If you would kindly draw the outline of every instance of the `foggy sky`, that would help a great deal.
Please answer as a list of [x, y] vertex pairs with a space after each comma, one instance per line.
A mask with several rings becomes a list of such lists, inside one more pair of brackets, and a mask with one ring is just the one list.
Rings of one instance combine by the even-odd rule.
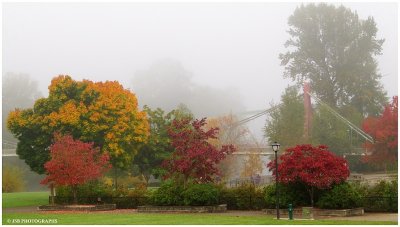
[[[60, 74], [70, 74], [75, 80], [88, 79], [96, 81], [118, 80], [127, 88], [133, 89], [132, 80], [137, 72], [148, 70], [153, 64], [161, 59], [173, 59], [181, 63], [183, 68], [191, 73], [191, 82], [211, 89], [232, 90], [239, 95], [246, 110], [259, 110], [266, 109], [271, 101], [278, 102], [285, 87], [293, 82], [282, 77], [283, 69], [278, 58], [279, 53], [285, 52], [284, 43], [289, 37], [287, 19], [300, 3], [167, 3], [52, 3], [3, 3], [3, 64], [2, 72], [25, 73], [38, 80], [41, 92], [46, 95], [51, 78]], [[344, 3], [345, 6], [357, 11], [361, 20], [373, 15], [378, 27], [378, 38], [384, 38], [383, 55], [378, 57], [380, 71], [384, 76], [382, 80], [389, 97], [397, 94], [397, 38], [397, 5], [393, 3]]]

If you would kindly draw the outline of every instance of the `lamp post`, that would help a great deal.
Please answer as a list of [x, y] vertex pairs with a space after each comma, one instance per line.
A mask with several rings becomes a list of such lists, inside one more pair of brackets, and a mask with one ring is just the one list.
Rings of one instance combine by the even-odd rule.
[[279, 151], [280, 145], [279, 143], [275, 142], [271, 145], [272, 147], [272, 149], [275, 153], [275, 159], [276, 177], [276, 206], [277, 220], [281, 219], [280, 218], [279, 207], [279, 197], [278, 180], [278, 167], [277, 152]]

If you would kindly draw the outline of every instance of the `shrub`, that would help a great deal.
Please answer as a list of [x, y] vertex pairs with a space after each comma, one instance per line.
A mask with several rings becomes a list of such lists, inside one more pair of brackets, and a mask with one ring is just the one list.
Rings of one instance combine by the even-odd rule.
[[194, 185], [189, 185], [189, 186], [182, 194], [185, 206], [186, 205], [190, 205], [194, 206], [199, 205], [199, 206], [210, 205], [216, 205], [218, 202], [219, 194], [219, 190], [212, 184], [192, 184]]
[[[117, 208], [118, 209], [137, 208], [137, 206], [145, 205], [150, 203], [151, 193], [144, 186], [139, 186], [133, 189], [128, 189], [123, 187], [119, 187], [118, 189], [114, 190], [101, 182], [97, 181], [87, 183], [78, 187], [78, 203], [81, 204], [113, 203], [115, 203]], [[62, 186], [56, 188], [56, 204], [72, 204], [73, 202], [72, 191], [70, 187]]]
[[105, 198], [107, 199], [107, 203], [115, 203], [117, 209], [135, 209], [139, 206], [141, 206], [149, 204], [149, 197], [132, 197], [128, 196], [130, 197], [121, 197]]
[[235, 188], [223, 188], [221, 189], [219, 202], [222, 204], [227, 204], [228, 209], [237, 210], [257, 210], [265, 208], [265, 202], [263, 198], [263, 193], [264, 194], [262, 189], [258, 188], [251, 184], [246, 184]]
[[117, 182], [118, 180], [118, 187], [125, 188], [135, 188], [142, 185], [143, 184], [145, 184], [145, 182], [141, 176], [137, 176], [125, 175], [127, 176], [118, 177]]
[[183, 199], [182, 195], [183, 189], [182, 185], [178, 184], [171, 180], [169, 180], [162, 183], [160, 188], [153, 193], [151, 197], [151, 200], [153, 204], [158, 205], [183, 205]]
[[[297, 184], [279, 184], [279, 200], [280, 208], [287, 208], [290, 203], [293, 207], [304, 206], [309, 204], [308, 192], [306, 190], [303, 185]], [[264, 197], [266, 204], [267, 208], [271, 208], [271, 209], [276, 207], [276, 184], [272, 184], [264, 187]]]
[[20, 167], [14, 166], [10, 166], [6, 165], [8, 166], [3, 166], [2, 179], [2, 191], [3, 193], [16, 192], [23, 191], [25, 188], [25, 181], [23, 180], [24, 176], [23, 172]]
[[361, 204], [361, 195], [359, 191], [349, 183], [346, 182], [335, 186], [331, 189], [324, 192], [316, 204], [319, 208], [336, 209], [347, 209], [359, 207]]
[[397, 179], [389, 182], [384, 180], [380, 181], [377, 185], [373, 186], [368, 192], [367, 196], [373, 196], [392, 197], [397, 197], [398, 195], [398, 183]]
[[[111, 197], [113, 193], [112, 190], [100, 182], [96, 180], [94, 180], [78, 186], [77, 190], [78, 204], [94, 204], [100, 202], [98, 199], [99, 198]], [[56, 203], [61, 204], [69, 204], [73, 202], [73, 193], [71, 187], [67, 186], [57, 186], [56, 189]]]
[[365, 210], [370, 211], [384, 211], [397, 212], [398, 208], [397, 198], [398, 196], [398, 180], [394, 180], [390, 182], [385, 181], [381, 181], [376, 185], [368, 189], [365, 197], [363, 203]]

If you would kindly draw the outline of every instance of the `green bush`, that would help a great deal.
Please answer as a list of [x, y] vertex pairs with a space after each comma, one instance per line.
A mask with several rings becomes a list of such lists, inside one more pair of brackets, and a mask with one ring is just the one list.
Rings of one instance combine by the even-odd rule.
[[198, 206], [211, 205], [215, 205], [218, 203], [219, 195], [219, 190], [212, 184], [192, 184], [194, 185], [189, 185], [189, 186], [182, 194], [184, 202], [185, 205]]
[[177, 184], [173, 181], [169, 180], [162, 183], [160, 188], [159, 189], [152, 193], [151, 200], [154, 205], [183, 205], [183, 198], [182, 194], [183, 190], [183, 186], [179, 184]]
[[362, 205], [361, 195], [357, 188], [346, 182], [335, 186], [331, 190], [326, 190], [318, 200], [316, 204], [318, 208], [335, 209], [347, 209], [359, 207]]
[[[128, 189], [121, 187], [115, 190], [111, 188], [106, 186], [98, 181], [94, 181], [83, 185], [78, 186], [78, 204], [87, 204], [110, 203], [115, 203], [117, 208], [117, 209], [136, 208], [138, 206], [145, 205], [150, 203], [151, 192], [144, 187], [139, 185], [139, 186], [133, 189]], [[55, 202], [58, 204], [73, 204], [73, 197], [71, 188], [66, 186], [56, 187], [56, 197]]]
[[397, 179], [390, 182], [386, 181], [381, 181], [376, 185], [368, 189], [365, 197], [364, 198], [363, 205], [366, 211], [394, 212], [398, 212], [398, 204], [397, 200], [398, 194], [398, 183]]
[[372, 187], [368, 191], [367, 197], [368, 196], [373, 196], [392, 197], [397, 197], [398, 193], [398, 183], [397, 179], [389, 182], [383, 180], [379, 182], [379, 183]]
[[221, 188], [220, 193], [219, 204], [227, 204], [227, 208], [233, 210], [258, 210], [266, 207], [264, 199], [264, 193], [262, 189], [258, 188], [251, 184], [243, 185], [235, 188]]
[[[98, 203], [103, 200], [98, 201], [98, 198], [112, 197], [112, 190], [104, 185], [100, 181], [94, 180], [82, 185], [78, 185], [77, 195], [79, 204], [93, 204]], [[56, 198], [55, 202], [58, 204], [71, 204], [73, 201], [73, 195], [71, 187], [67, 186], [57, 186], [56, 189]]]
[[[302, 185], [298, 184], [291, 184], [289, 185], [279, 184], [279, 200], [280, 208], [287, 208], [290, 203], [293, 207], [304, 206], [308, 205], [310, 202], [309, 196], [307, 191]], [[272, 209], [276, 207], [276, 184], [272, 184], [264, 187], [264, 198], [266, 203], [266, 207]]]

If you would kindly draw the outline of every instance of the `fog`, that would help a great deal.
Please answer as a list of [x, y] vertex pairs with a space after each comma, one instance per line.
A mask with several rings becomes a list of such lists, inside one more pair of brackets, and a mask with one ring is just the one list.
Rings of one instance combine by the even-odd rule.
[[[33, 80], [38, 80], [40, 92], [46, 96], [51, 78], [60, 74], [69, 74], [76, 80], [89, 79], [94, 81], [117, 80], [138, 95], [140, 106], [147, 105], [169, 109], [180, 103], [184, 103], [198, 116], [213, 116], [231, 112], [236, 113], [267, 109], [272, 100], [277, 103], [285, 87], [293, 82], [282, 77], [283, 69], [278, 58], [279, 53], [285, 52], [284, 42], [289, 38], [287, 20], [299, 3], [132, 3], [4, 3], [3, 7], [3, 75], [8, 72], [29, 74]], [[344, 3], [345, 6], [357, 11], [361, 20], [373, 15], [378, 27], [378, 38], [384, 38], [383, 55], [378, 57], [380, 71], [383, 75], [382, 82], [390, 97], [397, 94], [397, 56], [398, 44], [397, 5], [393, 3]], [[257, 125], [256, 133], [260, 135], [264, 120], [258, 120]]]

